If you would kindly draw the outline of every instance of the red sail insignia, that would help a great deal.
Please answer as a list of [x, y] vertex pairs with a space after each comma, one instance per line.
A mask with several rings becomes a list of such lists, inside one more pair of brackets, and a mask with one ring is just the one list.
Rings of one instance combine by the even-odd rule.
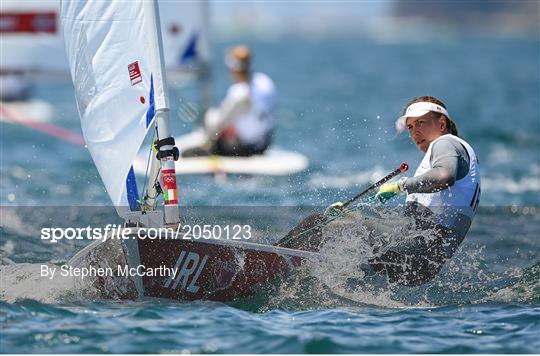
[[136, 61], [128, 65], [128, 69], [131, 83], [132, 86], [142, 82], [142, 76], [139, 65], [138, 61]]

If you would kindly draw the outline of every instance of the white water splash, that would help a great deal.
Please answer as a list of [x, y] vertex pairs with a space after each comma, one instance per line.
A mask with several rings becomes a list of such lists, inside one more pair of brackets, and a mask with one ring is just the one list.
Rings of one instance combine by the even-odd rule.
[[[23, 263], [0, 266], [1, 285], [0, 283], [0, 300], [11, 303], [18, 300], [31, 299], [46, 303], [54, 304], [72, 302], [102, 300], [135, 299], [137, 295], [133, 281], [126, 277], [114, 276], [100, 277], [94, 276], [83, 278], [71, 275], [61, 275], [60, 266], [50, 263]], [[98, 268], [116, 267], [127, 263], [125, 253], [120, 241], [114, 239], [110, 239], [104, 242], [97, 241], [79, 252], [71, 259], [67, 265], [76, 268], [92, 266]], [[42, 271], [45, 267], [56, 268], [56, 273], [53, 278], [45, 275]]]

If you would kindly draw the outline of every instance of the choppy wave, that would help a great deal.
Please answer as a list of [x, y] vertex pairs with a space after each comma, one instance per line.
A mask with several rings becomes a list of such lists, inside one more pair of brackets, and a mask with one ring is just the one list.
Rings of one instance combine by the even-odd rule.
[[175, 304], [164, 302], [95, 303], [69, 306], [55, 306], [25, 299], [13, 304], [0, 302], [2, 322], [6, 322], [4, 328], [3, 349], [11, 352], [40, 353], [44, 350], [59, 353], [232, 353], [240, 351], [248, 353], [371, 353], [387, 352], [430, 353], [535, 353], [540, 345], [537, 336], [539, 311], [512, 304], [487, 303], [466, 307], [449, 307], [388, 310], [368, 307], [351, 307], [339, 310], [299, 311], [295, 312], [276, 310], [261, 314], [255, 314], [214, 302], [196, 302], [185, 304]]
[[484, 300], [499, 302], [504, 302], [509, 303], [516, 302], [538, 304], [540, 303], [540, 262], [532, 266], [521, 271], [517, 280], [511, 284], [494, 292]]

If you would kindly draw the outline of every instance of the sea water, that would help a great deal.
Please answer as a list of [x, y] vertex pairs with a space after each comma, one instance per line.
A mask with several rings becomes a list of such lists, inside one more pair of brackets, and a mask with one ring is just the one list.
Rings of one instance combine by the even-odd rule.
[[[480, 159], [482, 178], [481, 205], [470, 231], [459, 250], [434, 280], [418, 287], [351, 285], [350, 278], [358, 278], [359, 236], [346, 236], [327, 250], [327, 261], [276, 287], [272, 293], [229, 304], [204, 301], [187, 303], [118, 301], [123, 289], [96, 293], [73, 279], [52, 282], [39, 277], [39, 265], [57, 266], [68, 260], [89, 242], [68, 240], [54, 244], [39, 239], [34, 232], [46, 224], [119, 223], [100, 207], [110, 202], [87, 150], [18, 126], [1, 123], [1, 242], [3, 262], [0, 293], [1, 352], [135, 353], [144, 352], [208, 353], [217, 352], [317, 352], [396, 353], [408, 352], [493, 353], [531, 353], [540, 351], [540, 155], [540, 61], [538, 40], [477, 40], [391, 44], [353, 38], [323, 39], [290, 38], [278, 41], [245, 38], [256, 54], [254, 67], [269, 74], [276, 83], [279, 97], [275, 143], [283, 148], [299, 151], [310, 159], [310, 169], [290, 177], [232, 177], [222, 182], [210, 177], [179, 177], [181, 204], [202, 208], [219, 218], [229, 220], [230, 206], [246, 206], [283, 215], [263, 222], [272, 228], [260, 240], [274, 242], [303, 217], [301, 213], [289, 214], [287, 209], [300, 206], [318, 209], [335, 201], [347, 199], [406, 160], [413, 169], [423, 157], [406, 135], [396, 136], [393, 122], [409, 99], [421, 95], [439, 96], [445, 102], [462, 135], [474, 147]], [[55, 114], [50, 123], [80, 131], [71, 83], [59, 82], [37, 82], [34, 96], [54, 104]], [[194, 88], [174, 88], [171, 94], [173, 129], [176, 133], [188, 133], [194, 125], [192, 118], [180, 117], [182, 103], [196, 102]], [[221, 98], [229, 82], [219, 55], [215, 55], [214, 100]], [[213, 53], [221, 54], [231, 43], [215, 43]]]

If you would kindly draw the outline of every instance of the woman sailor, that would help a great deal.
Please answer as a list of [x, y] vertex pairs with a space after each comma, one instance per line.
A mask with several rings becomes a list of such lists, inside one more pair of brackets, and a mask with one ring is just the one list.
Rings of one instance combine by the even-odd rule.
[[443, 102], [431, 96], [422, 96], [412, 100], [405, 108], [403, 114], [396, 122], [396, 128], [400, 131], [407, 129], [412, 140], [419, 150], [426, 153], [413, 177], [402, 178], [396, 182], [388, 183], [381, 186], [376, 196], [383, 203], [397, 194], [406, 193], [406, 215], [411, 216], [415, 219], [416, 229], [435, 230], [434, 237], [419, 236], [400, 247], [389, 249], [383, 254], [369, 261], [374, 270], [384, 272], [393, 280], [400, 281], [406, 284], [419, 284], [431, 279], [437, 275], [446, 260], [452, 257], [467, 233], [474, 217], [480, 198], [480, 174], [477, 156], [471, 145], [458, 136], [458, 131]]
[[[336, 237], [346, 231], [346, 235], [359, 224], [364, 229], [362, 242], [370, 247], [368, 263], [361, 266], [369, 275], [370, 270], [385, 274], [391, 282], [409, 285], [415, 285], [427, 282], [437, 275], [446, 261], [453, 256], [468, 231], [477, 208], [480, 196], [480, 174], [476, 154], [470, 145], [458, 135], [457, 128], [443, 103], [434, 97], [424, 96], [411, 100], [396, 123], [398, 130], [407, 129], [414, 143], [425, 155], [414, 176], [382, 185], [375, 197], [383, 203], [402, 192], [408, 194], [405, 209], [382, 211], [376, 217], [353, 213], [344, 214], [342, 202], [332, 204], [321, 217], [317, 214], [307, 218], [276, 245], [284, 247], [316, 251], [329, 240], [337, 241]], [[326, 227], [324, 217], [331, 217], [330, 222]]]

